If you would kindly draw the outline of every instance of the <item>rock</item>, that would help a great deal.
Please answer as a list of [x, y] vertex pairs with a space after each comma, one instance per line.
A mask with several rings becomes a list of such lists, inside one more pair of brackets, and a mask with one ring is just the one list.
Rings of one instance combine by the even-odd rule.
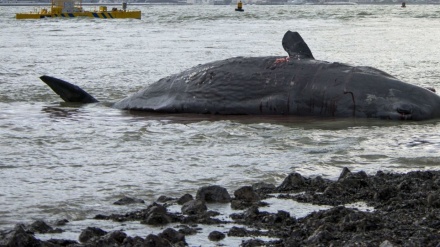
[[158, 214], [166, 214], [167, 212], [167, 208], [162, 205], [155, 203], [152, 204], [147, 207], [147, 215], [155, 213]]
[[231, 230], [229, 230], [227, 235], [229, 236], [240, 237], [247, 237], [249, 235], [246, 229], [245, 228], [233, 226], [233, 227], [229, 229]]
[[[208, 237], [211, 241], [219, 241], [225, 237], [223, 233], [214, 227], [233, 226], [226, 235], [242, 238], [241, 246], [376, 246], [384, 247], [403, 246], [439, 246], [440, 232], [440, 171], [419, 172], [411, 172], [404, 174], [377, 172], [375, 176], [369, 176], [363, 171], [352, 173], [346, 168], [336, 182], [318, 177], [314, 178], [305, 178], [298, 174], [290, 174], [279, 188], [284, 189], [302, 191], [302, 193], [283, 193], [276, 196], [280, 200], [293, 200], [321, 205], [335, 205], [329, 209], [316, 211], [298, 219], [291, 217], [288, 212], [279, 210], [275, 213], [266, 212], [258, 198], [274, 197], [270, 194], [279, 190], [257, 190], [256, 187], [244, 186], [234, 192], [234, 199], [231, 204], [237, 203], [241, 206], [247, 204], [252, 205], [244, 211], [231, 213], [227, 220], [220, 220], [219, 212], [207, 211], [206, 203], [214, 197], [210, 190], [200, 192], [199, 199], [187, 201], [193, 197], [188, 194], [178, 198], [185, 202], [182, 207], [182, 213], [186, 214], [168, 212], [165, 206], [155, 203], [144, 209], [124, 214], [103, 215], [95, 218], [121, 222], [129, 220], [139, 220], [144, 223], [160, 225], [172, 222], [187, 225], [177, 225], [178, 231], [168, 228], [158, 235], [151, 234], [145, 239], [138, 237], [130, 237], [121, 231], [106, 232], [98, 228], [90, 227], [81, 232], [79, 239], [81, 244], [70, 240], [54, 239], [42, 241], [35, 238], [32, 232], [48, 232], [52, 228], [42, 221], [37, 221], [28, 226], [18, 225], [12, 230], [0, 232], [0, 246], [39, 246], [44, 247], [67, 246], [103, 246], [107, 247], [166, 246], [181, 247], [189, 245], [185, 242], [185, 235], [200, 233], [207, 224], [214, 228]], [[338, 205], [356, 202], [364, 202], [375, 209], [366, 212]], [[267, 242], [257, 238], [273, 239]], [[200, 245], [200, 243], [191, 243], [191, 245]], [[212, 245], [223, 245], [219, 242]], [[178, 202], [174, 199], [172, 205]]]
[[107, 232], [99, 228], [93, 227], [88, 227], [80, 233], [79, 237], [79, 241], [82, 243], [87, 243], [87, 242], [99, 239], [99, 237], [103, 236], [107, 234]]
[[241, 200], [247, 202], [255, 202], [260, 200], [259, 196], [257, 195], [251, 186], [243, 186], [235, 191], [234, 193], [235, 199]]
[[204, 201], [200, 200], [194, 200], [184, 203], [181, 209], [182, 214], [189, 215], [196, 215], [201, 214], [207, 212], [207, 207]]
[[127, 236], [124, 232], [120, 231], [112, 231], [100, 237], [96, 240], [93, 239], [94, 245], [99, 246], [120, 246], [124, 241]]
[[73, 240], [59, 239], [50, 239], [46, 241], [50, 245], [44, 245], [44, 247], [50, 247], [69, 246], [75, 247], [76, 246], [80, 246], [78, 242]]
[[220, 186], [216, 185], [213, 185], [209, 186], [205, 186], [200, 188], [197, 192], [196, 199], [204, 201], [208, 203], [226, 203], [230, 202], [231, 198], [227, 190], [224, 188]]
[[[132, 237], [129, 236], [125, 238], [121, 245], [121, 246], [126, 247], [141, 247], [146, 245], [143, 243], [146, 241], [142, 238], [138, 236]], [[74, 245], [73, 247], [75, 247]], [[79, 245], [78, 247], [80, 247]]]
[[427, 199], [427, 205], [431, 207], [438, 208], [440, 208], [440, 193], [438, 192], [432, 192], [428, 194]]
[[45, 223], [45, 222], [41, 220], [38, 220], [34, 222], [28, 227], [28, 231], [30, 231], [38, 233], [48, 233], [53, 231], [53, 228]]
[[307, 244], [312, 245], [317, 245], [325, 243], [333, 239], [333, 233], [332, 235], [331, 231], [327, 230], [325, 225], [320, 227], [316, 230], [313, 233], [306, 241]]
[[321, 176], [314, 177], [316, 178], [311, 179], [310, 185], [316, 188], [317, 191], [322, 191], [329, 185], [327, 184], [331, 181], [322, 178]]
[[277, 189], [279, 191], [283, 191], [298, 190], [304, 188], [306, 185], [306, 179], [298, 173], [291, 173], [286, 177], [282, 183]]
[[168, 241], [158, 236], [153, 234], [149, 234], [146, 238], [142, 246], [145, 247], [172, 247], [172, 244]]
[[390, 241], [386, 240], [382, 242], [379, 246], [380, 247], [394, 247], [394, 246]]
[[374, 199], [380, 201], [387, 201], [392, 198], [398, 195], [398, 191], [396, 188], [390, 187], [384, 187], [386, 188], [382, 188], [374, 194]]
[[346, 178], [352, 175], [351, 171], [346, 167], [344, 167], [338, 179], [338, 181]]
[[217, 231], [213, 231], [209, 233], [208, 238], [211, 241], [219, 241], [225, 238], [225, 234], [221, 232]]
[[278, 210], [276, 214], [275, 213], [274, 223], [282, 223], [287, 221], [288, 220], [293, 219], [290, 217], [290, 213], [282, 210]]
[[242, 210], [247, 208], [253, 205], [253, 204], [254, 203], [245, 201], [237, 200], [232, 200], [231, 203], [231, 208], [235, 210]]
[[28, 232], [25, 230], [25, 226], [22, 224], [17, 224], [14, 228], [13, 230], [4, 231], [0, 232], [0, 246], [12, 247], [27, 246], [34, 247], [41, 246], [41, 242], [37, 239], [35, 238], [33, 234]]
[[252, 185], [253, 190], [256, 191], [262, 191], [270, 193], [276, 189], [276, 186], [272, 184], [263, 182], [259, 182]]
[[192, 195], [190, 194], [186, 194], [184, 195], [177, 200], [177, 203], [180, 205], [182, 205], [189, 201], [193, 200], [194, 199]]
[[143, 224], [158, 226], [161, 225], [165, 225], [171, 223], [171, 218], [165, 213], [152, 213], [147, 216], [147, 219], [141, 221], [140, 223]]
[[231, 201], [231, 208], [237, 210], [244, 209], [249, 207], [253, 205], [253, 203], [257, 202], [261, 199], [251, 186], [243, 186], [235, 191], [234, 194], [235, 198]]
[[271, 245], [264, 242], [263, 240], [259, 239], [250, 239], [245, 241], [239, 246], [246, 247], [252, 247], [269, 246], [278, 246], [276, 245]]
[[144, 200], [140, 199], [139, 199], [128, 197], [124, 196], [126, 197], [124, 197], [113, 203], [115, 205], [125, 205], [137, 203], [143, 203], [141, 204], [145, 203]]
[[174, 199], [174, 198], [162, 195], [163, 196], [160, 196], [156, 201], [161, 203], [170, 202], [168, 201], [173, 201]]
[[185, 235], [193, 235], [197, 234], [197, 229], [195, 228], [190, 227], [186, 225], [181, 225], [179, 230], [177, 230], [181, 233]]
[[179, 232], [172, 228], [167, 228], [161, 233], [157, 235], [173, 244], [179, 243], [183, 243], [186, 244], [185, 239], [185, 235]]
[[66, 225], [69, 221], [66, 219], [60, 219], [62, 220], [57, 220], [55, 223], [56, 226], [62, 226]]

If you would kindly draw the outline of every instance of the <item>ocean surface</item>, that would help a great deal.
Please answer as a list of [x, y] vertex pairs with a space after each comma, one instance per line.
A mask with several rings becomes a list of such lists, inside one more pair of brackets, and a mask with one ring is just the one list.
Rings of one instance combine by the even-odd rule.
[[[185, 115], [131, 113], [107, 107], [112, 103], [164, 77], [202, 63], [238, 56], [287, 55], [280, 43], [286, 30], [298, 31], [308, 44], [316, 59], [376, 67], [410, 83], [440, 89], [440, 5], [409, 5], [405, 8], [395, 5], [316, 6], [270, 6], [244, 5], [245, 12], [235, 12], [233, 6], [128, 6], [142, 10], [142, 20], [104, 19], [62, 19], [16, 20], [15, 13], [29, 11], [34, 7], [0, 7], [0, 229], [8, 228], [19, 222], [29, 223], [37, 219], [53, 220], [66, 219], [72, 222], [85, 222], [98, 213], [126, 212], [127, 208], [113, 205], [120, 197], [127, 196], [143, 199], [149, 204], [162, 195], [178, 197], [186, 193], [195, 194], [199, 187], [214, 184], [226, 187], [230, 193], [242, 186], [264, 181], [278, 186], [288, 173], [298, 172], [306, 176], [320, 176], [336, 180], [343, 167], [372, 174], [379, 170], [399, 172], [440, 168], [440, 121], [414, 122], [399, 122], [357, 119], [327, 119], [288, 117]], [[84, 105], [66, 104], [38, 78], [42, 75], [56, 76], [79, 85], [103, 103]]]

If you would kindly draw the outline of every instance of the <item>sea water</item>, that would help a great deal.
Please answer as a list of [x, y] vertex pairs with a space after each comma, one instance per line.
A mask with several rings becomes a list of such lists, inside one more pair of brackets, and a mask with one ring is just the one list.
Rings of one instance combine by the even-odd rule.
[[[83, 18], [27, 20], [15, 20], [15, 13], [30, 11], [33, 7], [0, 7], [0, 229], [8, 228], [19, 222], [29, 223], [37, 219], [51, 220], [68, 219], [71, 226], [80, 225], [99, 213], [124, 212], [134, 207], [113, 206], [113, 202], [124, 196], [144, 199], [148, 205], [161, 195], [178, 197], [186, 193], [194, 194], [199, 187], [214, 184], [223, 186], [231, 193], [241, 186], [262, 182], [279, 185], [290, 172], [298, 172], [305, 176], [321, 176], [335, 180], [343, 167], [372, 174], [379, 170], [399, 172], [440, 168], [440, 126], [438, 121], [416, 122], [400, 122], [354, 119], [322, 119], [279, 116], [275, 117], [194, 115], [188, 114], [177, 115], [132, 113], [107, 107], [112, 103], [166, 76], [206, 62], [237, 56], [285, 56], [280, 40], [287, 30], [298, 31], [309, 46], [315, 59], [376, 67], [412, 84], [440, 89], [440, 54], [438, 48], [440, 37], [440, 10], [438, 5], [409, 5], [405, 8], [395, 5], [322, 6], [315, 5], [289, 6], [244, 5], [245, 12], [234, 12], [235, 6], [155, 6], [130, 6], [142, 10], [142, 19], [91, 19]], [[51, 75], [79, 85], [103, 103], [86, 105], [66, 104], [38, 78], [42, 75]]]

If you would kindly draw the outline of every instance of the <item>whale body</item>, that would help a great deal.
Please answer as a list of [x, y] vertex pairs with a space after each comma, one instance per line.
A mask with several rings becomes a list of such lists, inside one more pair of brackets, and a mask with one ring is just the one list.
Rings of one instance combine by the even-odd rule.
[[[361, 66], [352, 66], [341, 63], [315, 60], [308, 46], [297, 32], [287, 31], [283, 37], [282, 44], [289, 56], [238, 57], [207, 63], [164, 78], [113, 104], [113, 107], [120, 109], [170, 113], [186, 113], [239, 115], [284, 115], [330, 117], [374, 118], [400, 120], [426, 120], [440, 117], [440, 97], [431, 90], [404, 82], [385, 72], [371, 67]], [[65, 81], [49, 76], [39, 77], [67, 102], [93, 103], [98, 101], [79, 87]]]

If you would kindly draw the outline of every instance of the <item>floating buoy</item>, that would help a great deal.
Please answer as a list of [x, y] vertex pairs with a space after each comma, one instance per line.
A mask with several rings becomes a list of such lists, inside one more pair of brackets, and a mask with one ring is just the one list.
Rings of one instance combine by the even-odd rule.
[[235, 11], [244, 11], [243, 7], [242, 9], [243, 3], [242, 4], [241, 0], [237, 3], [237, 9], [236, 7]]

